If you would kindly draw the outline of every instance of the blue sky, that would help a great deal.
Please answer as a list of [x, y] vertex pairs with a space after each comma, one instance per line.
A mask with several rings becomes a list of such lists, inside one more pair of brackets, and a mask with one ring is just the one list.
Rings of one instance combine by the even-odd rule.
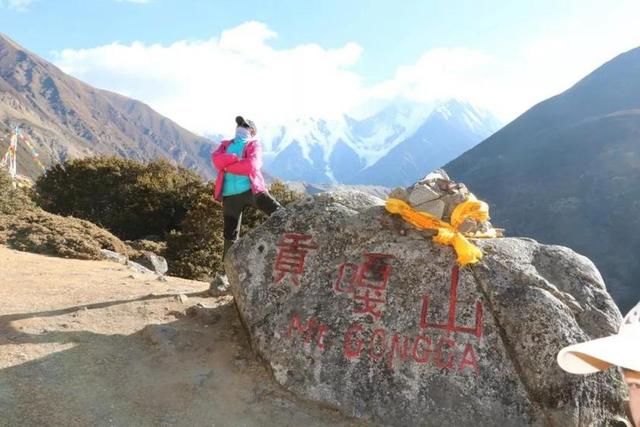
[[290, 0], [151, 0], [145, 1], [87, 0], [17, 0], [18, 8], [6, 8], [1, 12], [0, 29], [33, 51], [51, 59], [50, 52], [64, 48], [88, 48], [118, 41], [125, 43], [140, 41], [165, 44], [180, 40], [204, 40], [216, 35], [222, 31], [252, 20], [266, 23], [279, 34], [272, 46], [276, 48], [290, 48], [303, 43], [318, 43], [326, 48], [338, 47], [354, 40], [363, 47], [363, 55], [355, 69], [371, 82], [392, 76], [396, 66], [413, 62], [424, 50], [445, 46], [462, 46], [498, 52], [512, 49], [537, 30], [540, 25], [557, 25], [584, 1], [484, 1], [472, 0], [458, 1], [398, 0], [326, 0], [312, 1]]
[[[229, 0], [0, 0], [0, 30], [28, 49], [59, 65], [62, 69], [94, 85], [138, 98], [196, 132], [210, 132], [220, 125], [212, 117], [223, 110], [220, 104], [238, 108], [250, 98], [254, 114], [270, 109], [269, 121], [290, 120], [297, 114], [321, 116], [368, 111], [366, 107], [402, 96], [421, 102], [450, 97], [463, 98], [492, 111], [505, 121], [510, 120], [537, 102], [563, 90], [603, 62], [624, 51], [640, 45], [640, 0], [435, 1], [421, 0], [257, 0], [253, 1]], [[249, 81], [246, 88], [238, 87], [238, 81]]]

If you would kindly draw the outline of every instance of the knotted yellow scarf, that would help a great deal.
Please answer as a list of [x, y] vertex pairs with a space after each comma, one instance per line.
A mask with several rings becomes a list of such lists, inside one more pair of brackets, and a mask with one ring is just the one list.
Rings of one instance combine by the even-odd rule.
[[[392, 213], [401, 215], [405, 221], [420, 229], [432, 229], [438, 231], [433, 241], [440, 244], [453, 246], [458, 256], [457, 261], [462, 266], [479, 262], [483, 255], [480, 249], [473, 245], [458, 228], [464, 223], [465, 219], [470, 218], [480, 222], [489, 220], [488, 205], [484, 202], [478, 201], [472, 194], [468, 200], [456, 206], [451, 216], [451, 224], [441, 220], [425, 212], [417, 211], [404, 201], [392, 198], [388, 199], [386, 203], [386, 210]], [[472, 237], [497, 237], [493, 228], [491, 232], [480, 235], [475, 233]]]

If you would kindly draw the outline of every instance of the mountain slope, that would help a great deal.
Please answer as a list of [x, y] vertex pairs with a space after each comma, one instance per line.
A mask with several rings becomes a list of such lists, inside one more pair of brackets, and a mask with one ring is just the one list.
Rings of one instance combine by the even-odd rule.
[[507, 228], [509, 234], [528, 235], [546, 243], [555, 243], [569, 246], [594, 260], [623, 313], [638, 301], [640, 293], [636, 280], [640, 273], [637, 255], [640, 251], [640, 219], [636, 213], [640, 204], [640, 80], [640, 47], [618, 56], [593, 72], [565, 92], [537, 105], [477, 146], [446, 166], [447, 171], [457, 180], [465, 182], [480, 197], [490, 202], [495, 223]]
[[400, 98], [392, 101], [378, 112], [370, 117], [361, 120], [347, 119], [352, 133], [358, 140], [359, 150], [366, 163], [365, 167], [371, 166], [381, 159], [400, 143], [409, 138], [422, 126], [434, 109], [438, 106], [438, 102], [430, 102], [422, 103]]
[[358, 169], [365, 166], [360, 157], [357, 141], [353, 136], [345, 118], [331, 121], [311, 118], [301, 118], [273, 129], [268, 128], [261, 132], [260, 139], [263, 145], [265, 153], [265, 165], [268, 172], [285, 180], [302, 181], [317, 183], [331, 183], [340, 182], [353, 173], [354, 163]]
[[[213, 173], [209, 160], [210, 142], [187, 131], [142, 103], [111, 92], [96, 89], [64, 73], [56, 67], [34, 54], [27, 51], [0, 33], [0, 121], [9, 126], [20, 125], [35, 143], [37, 150], [45, 164], [62, 161], [66, 159], [97, 154], [116, 155], [138, 160], [148, 160], [160, 157], [171, 159], [183, 166], [197, 170], [209, 178]], [[35, 176], [30, 152], [19, 149], [19, 162], [23, 164], [29, 176]], [[7, 142], [0, 143], [0, 152], [4, 152]]]
[[500, 125], [494, 117], [465, 103], [453, 100], [442, 102], [422, 104], [405, 100], [396, 100], [372, 116], [359, 121], [347, 116], [331, 121], [310, 119], [302, 119], [262, 133], [261, 140], [265, 148], [265, 167], [272, 174], [287, 180], [324, 184], [408, 185], [432, 170], [453, 159], [498, 129]]
[[431, 171], [440, 167], [450, 160], [454, 159], [494, 132], [499, 128], [498, 121], [488, 114], [480, 112], [469, 105], [453, 100], [437, 107], [414, 133], [391, 149], [388, 153], [372, 166], [362, 171], [350, 180], [354, 183], [375, 184], [389, 186], [406, 186], [410, 185]]

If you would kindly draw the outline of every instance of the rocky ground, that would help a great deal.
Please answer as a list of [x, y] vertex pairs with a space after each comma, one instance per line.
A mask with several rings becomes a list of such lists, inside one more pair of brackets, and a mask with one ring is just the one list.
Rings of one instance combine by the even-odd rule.
[[231, 297], [206, 298], [206, 283], [171, 278], [166, 282], [157, 281], [155, 276], [131, 273], [125, 266], [113, 262], [69, 260], [19, 252], [0, 246], [0, 415], [0, 426], [351, 426], [360, 424], [344, 419], [335, 412], [298, 400], [275, 384], [270, 374], [252, 353]]

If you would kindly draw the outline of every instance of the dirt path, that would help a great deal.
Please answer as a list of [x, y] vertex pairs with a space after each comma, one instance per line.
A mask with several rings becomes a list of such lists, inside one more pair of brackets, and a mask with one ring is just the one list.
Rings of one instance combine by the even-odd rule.
[[361, 425], [344, 419], [334, 412], [298, 400], [274, 384], [269, 374], [252, 354], [230, 297], [203, 298], [201, 293], [208, 287], [206, 283], [169, 278], [168, 282], [160, 282], [152, 276], [131, 273], [125, 266], [110, 262], [68, 260], [18, 252], [0, 246], [0, 426], [323, 426], [344, 426]]

